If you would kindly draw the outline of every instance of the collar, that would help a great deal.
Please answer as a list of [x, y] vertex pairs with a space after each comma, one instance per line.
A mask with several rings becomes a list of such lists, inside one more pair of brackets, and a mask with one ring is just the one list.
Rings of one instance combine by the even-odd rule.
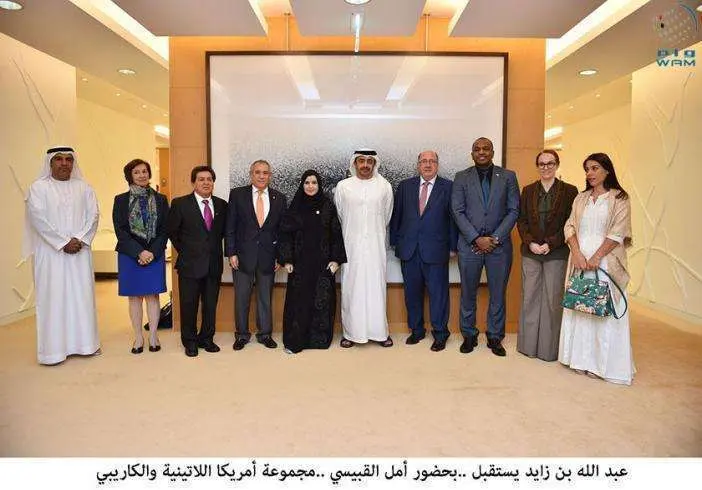
[[[257, 196], [257, 194], [259, 190], [255, 186], [251, 185], [252, 193], [253, 196]], [[267, 186], [265, 189], [264, 187], [262, 194], [264, 195], [268, 195], [269, 193], [269, 189]]]
[[194, 195], [199, 205], [201, 205], [204, 200], [207, 199], [209, 203], [213, 203], [213, 196], [211, 195], [207, 198], [200, 196], [197, 192], [193, 192]]

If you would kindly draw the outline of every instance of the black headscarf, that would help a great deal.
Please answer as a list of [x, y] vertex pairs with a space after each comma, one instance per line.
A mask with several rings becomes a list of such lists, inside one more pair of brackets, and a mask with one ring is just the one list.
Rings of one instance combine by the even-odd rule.
[[[316, 211], [320, 209], [324, 199], [324, 194], [322, 188], [322, 183], [321, 176], [314, 170], [310, 169], [303, 172], [298, 188], [289, 208], [291, 211], [295, 212]], [[307, 195], [304, 190], [304, 183], [309, 176], [315, 176], [318, 184], [318, 192], [312, 196]]]
[[[318, 172], [310, 169], [305, 171], [302, 175], [297, 191], [281, 222], [281, 227], [282, 231], [287, 232], [295, 231], [303, 227], [303, 221], [313, 214], [318, 214], [323, 205], [326, 200], [322, 187], [322, 179]], [[310, 176], [315, 176], [318, 184], [318, 192], [312, 196], [307, 195], [304, 190], [304, 182]]]

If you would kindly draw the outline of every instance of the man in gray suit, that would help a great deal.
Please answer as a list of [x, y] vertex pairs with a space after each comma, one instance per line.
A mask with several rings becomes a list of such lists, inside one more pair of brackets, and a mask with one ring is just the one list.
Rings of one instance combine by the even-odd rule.
[[475, 165], [456, 174], [452, 190], [451, 207], [459, 231], [458, 250], [461, 291], [460, 326], [464, 339], [459, 352], [470, 353], [477, 345], [479, 332], [476, 326], [476, 297], [483, 266], [486, 270], [489, 294], [489, 304], [487, 314], [487, 345], [496, 356], [505, 356], [506, 352], [501, 343], [505, 334], [505, 297], [512, 261], [512, 245], [510, 235], [519, 215], [519, 188], [515, 172], [493, 165], [494, 151], [492, 141], [482, 136], [473, 143], [471, 155]]

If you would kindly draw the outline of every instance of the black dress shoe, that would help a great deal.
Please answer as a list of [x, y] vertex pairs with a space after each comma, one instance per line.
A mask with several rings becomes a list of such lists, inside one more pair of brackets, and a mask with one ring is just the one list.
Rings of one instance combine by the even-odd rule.
[[198, 356], [198, 348], [195, 346], [187, 346], [189, 347], [185, 347], [185, 352], [186, 356], [190, 357], [194, 357]]
[[424, 339], [425, 335], [420, 335], [422, 336], [415, 335], [415, 333], [413, 333], [407, 338], [405, 343], [408, 345], [414, 345]]
[[243, 349], [248, 342], [248, 340], [242, 339], [237, 339], [233, 345], [233, 350], [234, 350], [238, 351]]
[[220, 351], [220, 347], [213, 342], [214, 341], [211, 341], [207, 342], [202, 342], [198, 344], [198, 347], [202, 348], [207, 352], [211, 353], [215, 353]]
[[134, 354], [141, 354], [143, 351], [143, 345], [139, 347], [132, 347], [131, 349], [131, 353]]
[[258, 342], [262, 344], [266, 347], [270, 349], [274, 349], [277, 347], [277, 343], [270, 337], [265, 337], [261, 339]]
[[491, 349], [492, 353], [498, 356], [502, 357], [506, 356], [506, 351], [502, 345], [500, 340], [488, 340], [487, 346]]
[[444, 340], [434, 340], [431, 347], [431, 351], [438, 352], [444, 350], [446, 346], [446, 341]]
[[152, 352], [157, 352], [161, 350], [161, 345], [159, 344], [155, 345], [149, 345], [149, 351]]
[[460, 352], [463, 353], [468, 353], [472, 352], [477, 345], [478, 344], [477, 337], [478, 336], [473, 336], [469, 337], [464, 337], [464, 341], [460, 347]]

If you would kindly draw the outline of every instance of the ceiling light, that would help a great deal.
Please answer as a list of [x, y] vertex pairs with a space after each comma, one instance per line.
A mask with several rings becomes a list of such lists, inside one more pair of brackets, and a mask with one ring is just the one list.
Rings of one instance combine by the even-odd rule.
[[142, 109], [146, 109], [147, 107], [147, 105], [146, 104], [142, 104], [141, 107]]
[[354, 48], [354, 52], [359, 52], [360, 46], [360, 38], [361, 30], [363, 23], [363, 14], [358, 12], [351, 13], [351, 29], [354, 34], [355, 39]]
[[84, 77], [82, 77], [81, 80], [83, 82], [88, 82], [88, 78]]
[[370, 2], [370, 0], [343, 0], [347, 3], [351, 5], [364, 5]]
[[128, 68], [123, 68], [118, 70], [119, 73], [125, 75], [131, 76], [136, 74], [136, 71], [133, 70]]
[[547, 114], [546, 117], [546, 119], [550, 119], [552, 118], [551, 114]]
[[164, 138], [168, 138], [170, 137], [170, 133], [169, 128], [163, 125], [155, 125], [154, 128], [155, 133], [160, 136]]
[[586, 69], [579, 72], [579, 74], [583, 76], [591, 76], [597, 74], [597, 70], [593, 69]]
[[544, 138], [546, 141], [557, 138], [563, 134], [563, 127], [561, 126], [557, 126], [555, 127], [549, 128], [545, 130], [544, 134]]
[[702, 12], [702, 4], [700, 5], [696, 8], [697, 11]]
[[117, 92], [115, 95], [118, 97], [122, 96], [121, 95], [121, 93]]
[[574, 108], [573, 104], [572, 106], [571, 104], [568, 108], [569, 110], [573, 110]]
[[22, 5], [14, 1], [0, 0], [0, 8], [7, 10], [13, 11], [17, 10], [21, 10], [23, 7]]
[[595, 95], [596, 98], [600, 98], [601, 96], [602, 95], [598, 93], [596, 94]]

